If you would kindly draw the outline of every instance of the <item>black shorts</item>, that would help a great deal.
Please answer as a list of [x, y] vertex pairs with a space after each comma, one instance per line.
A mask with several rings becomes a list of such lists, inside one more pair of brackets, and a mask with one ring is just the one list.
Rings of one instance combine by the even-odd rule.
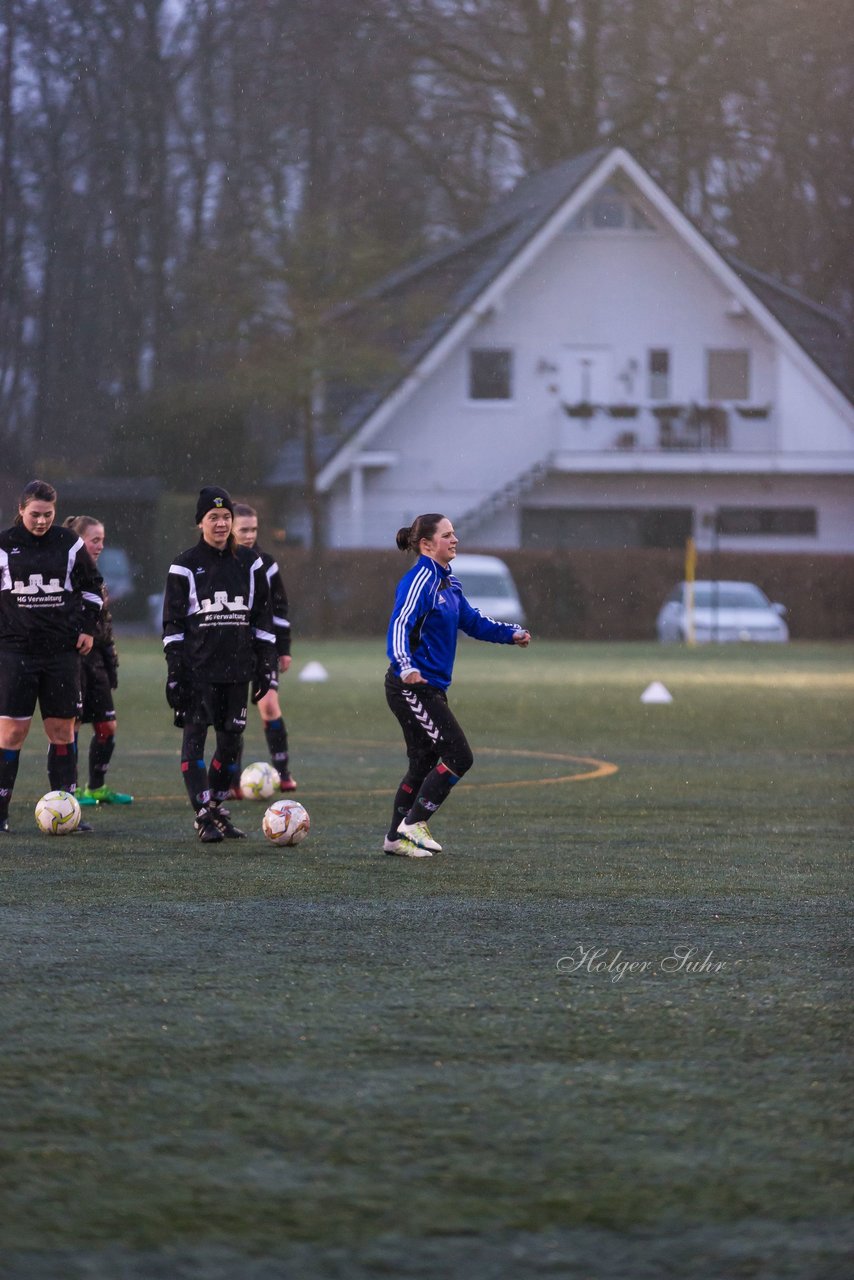
[[56, 654], [35, 656], [5, 651], [0, 653], [0, 717], [24, 720], [32, 719], [38, 705], [42, 718], [71, 719], [78, 717], [81, 709], [80, 682], [80, 658], [77, 652], [63, 652]]
[[192, 687], [190, 707], [185, 719], [186, 724], [211, 726], [221, 731], [242, 733], [246, 726], [249, 682], [220, 684], [197, 684]]
[[472, 756], [471, 749], [463, 731], [450, 709], [445, 691], [425, 683], [408, 685], [390, 670], [385, 678], [385, 690], [387, 703], [399, 722], [403, 731], [412, 777], [422, 778], [441, 760], [450, 770], [459, 776], [471, 768]]
[[82, 712], [80, 718], [83, 723], [92, 724], [115, 720], [115, 712], [109, 674], [100, 652], [94, 648], [81, 662]]

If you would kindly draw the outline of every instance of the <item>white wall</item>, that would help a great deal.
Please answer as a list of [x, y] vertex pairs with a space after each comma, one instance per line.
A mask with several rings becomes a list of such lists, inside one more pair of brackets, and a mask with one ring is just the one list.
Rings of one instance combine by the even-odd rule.
[[[567, 420], [561, 408], [561, 366], [568, 346], [598, 345], [612, 351], [613, 402], [647, 400], [647, 350], [661, 346], [671, 351], [673, 402], [705, 401], [707, 348], [751, 349], [751, 402], [774, 405], [773, 423], [780, 444], [796, 458], [807, 450], [854, 451], [854, 437], [837, 410], [750, 318], [733, 318], [729, 293], [691, 251], [669, 233], [562, 232], [528, 271], [371, 440], [369, 449], [396, 453], [398, 465], [364, 473], [361, 512], [355, 512], [348, 475], [337, 480], [329, 497], [332, 546], [392, 547], [396, 529], [422, 511], [443, 511], [457, 522], [481, 502], [562, 446]], [[683, 454], [679, 475], [585, 478], [584, 505], [597, 482], [606, 502], [633, 491], [647, 502], [700, 506], [706, 498], [713, 505], [743, 501], [766, 505], [822, 505], [821, 550], [854, 546], [854, 524], [832, 479], [773, 481], [775, 498], [761, 501], [765, 482], [760, 476], [692, 476], [690, 458]], [[475, 346], [510, 347], [514, 353], [514, 399], [504, 404], [468, 401], [468, 351]], [[469, 543], [497, 547], [518, 545], [518, 508], [511, 505], [472, 535]], [[631, 359], [638, 363], [638, 380], [630, 395], [616, 377]], [[566, 502], [579, 492], [577, 476], [564, 480]], [[704, 454], [703, 469], [718, 465], [713, 455]], [[777, 540], [761, 539], [756, 544], [764, 549]]]
[[782, 452], [795, 454], [804, 452], [819, 453], [854, 452], [854, 407], [848, 407], [847, 422], [832, 402], [818, 390], [814, 381], [791, 359], [785, 355], [780, 358], [780, 400], [783, 410], [780, 441]]

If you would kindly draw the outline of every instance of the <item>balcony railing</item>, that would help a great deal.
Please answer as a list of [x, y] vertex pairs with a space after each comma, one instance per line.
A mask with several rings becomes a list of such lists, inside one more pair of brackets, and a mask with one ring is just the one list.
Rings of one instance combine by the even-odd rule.
[[584, 402], [577, 404], [564, 404], [561, 428], [561, 447], [576, 452], [618, 451], [623, 452], [765, 452], [775, 447], [777, 434], [775, 413], [770, 405], [634, 404], [595, 405]]

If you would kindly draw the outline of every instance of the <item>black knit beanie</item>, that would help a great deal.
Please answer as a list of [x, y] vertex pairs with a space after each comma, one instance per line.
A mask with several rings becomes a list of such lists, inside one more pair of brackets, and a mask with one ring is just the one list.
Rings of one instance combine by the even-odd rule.
[[227, 509], [233, 516], [233, 505], [231, 497], [225, 489], [215, 486], [206, 486], [200, 491], [197, 504], [195, 521], [197, 525], [211, 509]]

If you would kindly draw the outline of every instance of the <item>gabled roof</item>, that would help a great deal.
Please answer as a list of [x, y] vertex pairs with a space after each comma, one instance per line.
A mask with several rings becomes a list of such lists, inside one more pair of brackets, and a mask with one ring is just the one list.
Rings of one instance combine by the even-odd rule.
[[[468, 314], [474, 314], [481, 299], [486, 310], [488, 293], [547, 231], [554, 217], [577, 202], [572, 199], [584, 190], [584, 201], [618, 169], [627, 172], [683, 236], [689, 236], [708, 262], [733, 281], [736, 276], [765, 310], [849, 399], [854, 399], [848, 368], [844, 323], [838, 315], [736, 259], [725, 259], [674, 206], [646, 172], [623, 149], [600, 147], [526, 178], [489, 209], [480, 227], [391, 275], [335, 314], [329, 337], [342, 351], [356, 334], [363, 346], [366, 336], [389, 357], [384, 371], [361, 381], [342, 379], [329, 389], [326, 408], [327, 431], [315, 441], [319, 475], [344, 447], [365, 435], [367, 425], [405, 393], [418, 369], [422, 369]], [[274, 485], [299, 484], [303, 477], [302, 444], [284, 446], [269, 482]]]
[[[367, 387], [343, 379], [327, 392], [327, 421], [335, 425], [316, 441], [318, 467], [324, 465], [342, 443], [351, 437], [510, 262], [607, 153], [607, 148], [597, 148], [538, 174], [522, 179], [513, 190], [491, 207], [480, 227], [387, 277], [337, 313], [334, 322], [334, 344], [345, 347], [351, 330], [368, 330], [391, 358], [393, 368]], [[269, 482], [278, 485], [299, 483], [303, 477], [302, 444], [285, 445]]]
[[839, 313], [818, 303], [772, 277], [759, 271], [735, 257], [727, 256], [728, 263], [817, 364], [849, 399], [854, 399], [854, 377], [851, 366], [850, 352], [845, 319]]

